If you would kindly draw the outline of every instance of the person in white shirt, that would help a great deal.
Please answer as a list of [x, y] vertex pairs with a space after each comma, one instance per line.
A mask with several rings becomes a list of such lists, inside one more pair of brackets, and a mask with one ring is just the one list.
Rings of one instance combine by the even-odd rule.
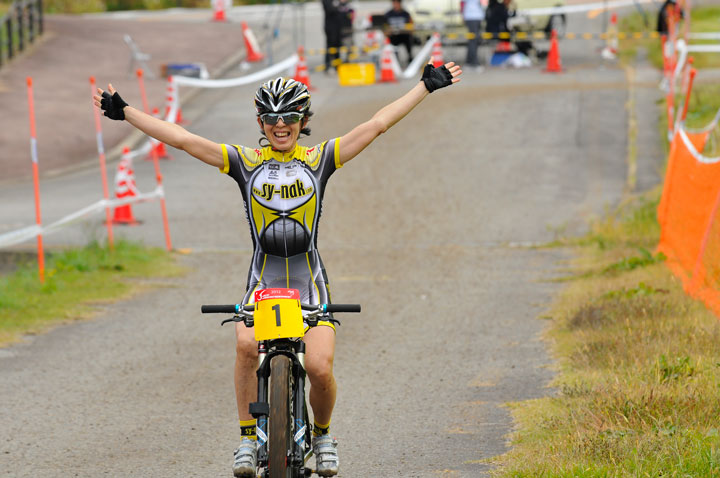
[[463, 0], [462, 7], [463, 18], [468, 30], [470, 37], [468, 41], [466, 63], [470, 67], [480, 67], [477, 51], [482, 29], [482, 23], [485, 18], [485, 12], [479, 0]]

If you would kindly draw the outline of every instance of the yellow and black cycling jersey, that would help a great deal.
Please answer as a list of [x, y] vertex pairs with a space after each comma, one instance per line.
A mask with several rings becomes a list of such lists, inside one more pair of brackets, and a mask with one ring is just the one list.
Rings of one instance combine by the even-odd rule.
[[237, 145], [223, 144], [224, 167], [220, 170], [232, 177], [239, 185], [243, 198], [246, 215], [250, 226], [254, 249], [244, 304], [251, 302], [255, 290], [276, 287], [300, 289], [302, 303], [330, 303], [327, 279], [322, 262], [317, 250], [317, 234], [325, 186], [332, 173], [340, 167], [338, 146], [340, 140], [336, 138], [308, 148], [297, 145], [293, 151], [284, 153], [276, 151], [268, 146], [258, 149]]

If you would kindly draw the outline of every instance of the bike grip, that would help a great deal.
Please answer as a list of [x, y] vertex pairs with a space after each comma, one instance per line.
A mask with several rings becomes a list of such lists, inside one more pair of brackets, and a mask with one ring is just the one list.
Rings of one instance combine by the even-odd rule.
[[340, 313], [344, 312], [351, 313], [357, 313], [361, 312], [361, 304], [327, 304], [326, 311], [329, 312], [336, 312]]
[[201, 313], [229, 313], [233, 314], [237, 312], [236, 304], [229, 304], [227, 305], [201, 305]]

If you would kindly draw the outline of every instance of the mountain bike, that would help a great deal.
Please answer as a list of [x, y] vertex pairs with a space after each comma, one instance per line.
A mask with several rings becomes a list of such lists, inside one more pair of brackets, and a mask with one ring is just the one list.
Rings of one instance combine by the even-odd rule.
[[258, 383], [257, 401], [250, 404], [249, 412], [257, 421], [257, 476], [261, 478], [298, 478], [311, 476], [315, 471], [305, 465], [312, 455], [311, 442], [311, 430], [305, 398], [305, 344], [302, 339], [307, 329], [317, 326], [320, 320], [340, 324], [331, 314], [335, 312], [361, 312], [359, 304], [325, 304], [313, 305], [300, 302], [300, 292], [296, 289], [273, 289], [256, 290], [253, 304], [202, 305], [201, 313], [231, 313], [233, 317], [222, 321], [221, 325], [230, 322], [242, 322], [247, 327], [253, 327], [258, 345], [259, 366], [257, 371]]

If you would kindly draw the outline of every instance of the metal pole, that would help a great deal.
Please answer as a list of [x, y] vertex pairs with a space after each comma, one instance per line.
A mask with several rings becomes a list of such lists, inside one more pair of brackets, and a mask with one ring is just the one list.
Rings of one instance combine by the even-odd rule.
[[33, 43], [35, 39], [35, 27], [34, 23], [33, 2], [30, 2], [27, 7], [28, 25], [28, 39], [30, 43]]
[[43, 5], [42, 0], [36, 0], [36, 4], [38, 16], [38, 35], [42, 35], [44, 31], [44, 24]]
[[12, 59], [14, 55], [13, 32], [13, 26], [12, 22], [11, 15], [6, 16], [6, 29], [7, 37], [8, 59]]
[[18, 3], [16, 10], [18, 26], [18, 51], [23, 52], [25, 44], [24, 43], [24, 16], [23, 7], [22, 3]]

